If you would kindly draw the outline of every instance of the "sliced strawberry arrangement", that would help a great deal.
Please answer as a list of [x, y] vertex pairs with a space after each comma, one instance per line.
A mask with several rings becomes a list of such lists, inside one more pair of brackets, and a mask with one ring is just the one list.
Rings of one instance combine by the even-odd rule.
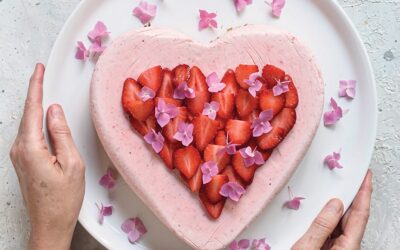
[[262, 167], [276, 148], [290, 132], [296, 122], [296, 108], [299, 102], [299, 95], [292, 78], [284, 70], [272, 65], [239, 65], [234, 70], [228, 69], [220, 80], [215, 72], [206, 76], [199, 67], [181, 64], [171, 70], [160, 66], [152, 67], [140, 74], [137, 81], [130, 77], [124, 83], [121, 100], [122, 106], [132, 126], [159, 155], [169, 169], [179, 172], [181, 179], [191, 191], [198, 194], [201, 202], [210, 217], [216, 219], [220, 216], [227, 198], [237, 201], [235, 197], [226, 194], [232, 189], [239, 186], [242, 190], [252, 183], [258, 168]]

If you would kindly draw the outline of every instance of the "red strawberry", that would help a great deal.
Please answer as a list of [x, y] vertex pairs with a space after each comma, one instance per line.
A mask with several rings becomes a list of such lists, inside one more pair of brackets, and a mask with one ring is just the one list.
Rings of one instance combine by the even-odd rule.
[[217, 203], [223, 199], [224, 197], [220, 195], [220, 191], [222, 186], [229, 181], [229, 180], [228, 176], [224, 175], [215, 175], [211, 180], [209, 183], [205, 184], [205, 192], [209, 201], [214, 204]]
[[197, 66], [193, 66], [190, 71], [190, 76], [188, 84], [188, 87], [192, 88], [195, 92], [195, 97], [191, 99], [186, 99], [189, 111], [193, 114], [201, 114], [204, 108], [205, 103], [210, 101], [210, 94], [208, 91], [208, 87], [206, 83], [206, 79], [204, 75], [201, 71]]
[[162, 79], [162, 70], [161, 66], [156, 66], [151, 68], [150, 68], [140, 74], [138, 81], [142, 86], [146, 86], [152, 89], [156, 92], [158, 91], [161, 85]]
[[226, 132], [223, 130], [219, 130], [217, 133], [216, 137], [215, 138], [215, 143], [216, 145], [220, 145], [225, 146], [226, 144]]
[[294, 109], [288, 108], [284, 108], [276, 117], [275, 116], [271, 122], [271, 124], [273, 127], [277, 127], [282, 128], [284, 132], [284, 136], [286, 136], [293, 127], [296, 121], [296, 112]]
[[283, 95], [275, 96], [273, 95], [273, 91], [269, 89], [262, 91], [259, 98], [259, 104], [260, 108], [262, 111], [270, 109], [272, 109], [273, 113], [274, 116], [280, 112], [284, 106], [285, 104], [285, 96]]
[[251, 123], [257, 118], [259, 117], [260, 111], [258, 109], [254, 109], [256, 110], [253, 110], [250, 114], [245, 117], [244, 116], [244, 120], [249, 121]]
[[285, 106], [287, 108], [296, 108], [298, 104], [298, 93], [296, 88], [291, 77], [287, 75], [286, 75], [285, 79], [286, 81], [290, 81], [289, 86], [288, 84], [289, 91], [285, 93], [285, 99], [286, 97]]
[[212, 96], [212, 101], [218, 102], [220, 106], [217, 112], [217, 114], [218, 118], [223, 119], [227, 119], [231, 118], [234, 112], [234, 106], [235, 98], [234, 94], [224, 93], [220, 92], [218, 93], [213, 93]]
[[190, 74], [189, 73], [189, 66], [185, 64], [181, 64], [174, 68], [172, 72], [173, 73], [173, 77], [172, 80], [174, 84], [175, 88], [176, 87], [181, 83], [186, 81], [186, 83], [189, 79]]
[[193, 134], [195, 146], [201, 151], [203, 151], [208, 144], [213, 140], [217, 132], [219, 122], [215, 120], [212, 120], [206, 116], [200, 115], [196, 117], [195, 117], [193, 121], [194, 129]]
[[174, 163], [177, 169], [188, 179], [192, 178], [195, 174], [201, 162], [201, 157], [199, 151], [195, 148], [191, 146], [181, 148], [175, 151], [174, 156]]
[[262, 72], [262, 77], [266, 80], [266, 84], [271, 88], [276, 85], [278, 79], [279, 80], [283, 80], [285, 76], [285, 72], [281, 69], [272, 65], [265, 65]]
[[177, 107], [183, 106], [182, 105], [182, 101], [180, 100], [175, 99], [171, 98], [166, 98], [156, 97], [155, 100], [155, 104], [157, 107], [158, 103], [158, 102], [160, 98], [164, 100], [166, 104], [172, 104], [176, 106]]
[[218, 130], [224, 129], [226, 124], [225, 120], [217, 120], [218, 122]]
[[172, 143], [166, 140], [164, 143], [163, 149], [161, 150], [159, 154], [161, 158], [169, 169], [174, 169], [174, 152], [180, 147], [179, 144], [175, 143]]
[[235, 182], [239, 184], [240, 185], [245, 188], [247, 186], [241, 178], [236, 174], [231, 165], [228, 165], [222, 172], [221, 174], [226, 175], [228, 176], [229, 180], [229, 182]]
[[199, 193], [199, 197], [204, 206], [205, 207], [208, 214], [211, 218], [215, 219], [219, 218], [220, 215], [224, 207], [226, 199], [224, 199], [219, 202], [215, 204], [213, 204], [209, 201], [205, 192], [205, 188], [201, 188]]
[[190, 179], [188, 179], [183, 175], [181, 173], [181, 176], [184, 180], [188, 186], [191, 191], [196, 193], [199, 192], [200, 189], [202, 185], [202, 175], [201, 168], [199, 167], [196, 172], [194, 176]]
[[228, 135], [228, 137], [229, 141], [235, 144], [244, 144], [250, 139], [251, 135], [251, 126], [250, 122], [246, 121], [238, 120], [233, 120], [231, 119], [227, 121], [226, 126], [225, 128]]
[[250, 184], [252, 181], [254, 177], [255, 172], [257, 168], [257, 167], [255, 164], [251, 166], [247, 167], [246, 167], [243, 159], [240, 153], [238, 151], [232, 158], [232, 165], [235, 172], [246, 184]]
[[259, 71], [258, 66], [256, 65], [244, 65], [240, 64], [235, 70], [235, 74], [237, 83], [241, 86], [240, 87], [246, 90], [250, 87], [249, 86], [245, 81], [246, 80], [248, 80], [250, 75]]
[[273, 129], [268, 133], [264, 134], [259, 137], [257, 137], [257, 142], [259, 147], [263, 150], [267, 150], [275, 148], [279, 143], [283, 140], [285, 133], [284, 129], [277, 127], [273, 127]]
[[253, 111], [255, 110], [258, 105], [257, 100], [258, 99], [254, 98], [247, 90], [240, 89], [242, 90], [239, 90], [238, 94], [235, 99], [235, 102], [237, 113], [241, 119], [247, 116]]
[[237, 95], [239, 88], [238, 84], [236, 81], [235, 73], [232, 69], [228, 69], [221, 81], [222, 82], [226, 84], [225, 88], [221, 91], [221, 93], [228, 94], [232, 94]]
[[205, 162], [210, 161], [214, 161], [218, 166], [219, 172], [220, 172], [229, 164], [230, 160], [230, 156], [226, 153], [218, 153], [225, 148], [224, 147], [224, 146], [212, 144], [209, 144], [204, 150], [204, 157], [203, 157]]
[[172, 72], [168, 69], [163, 69], [163, 79], [159, 90], [157, 94], [158, 97], [167, 98], [173, 98], [174, 86], [172, 80]]
[[180, 122], [186, 122], [187, 120], [187, 108], [185, 107], [180, 107], [178, 108], [179, 112], [178, 116], [174, 118], [162, 129], [162, 133], [165, 137], [167, 139], [172, 142], [176, 143], [180, 143], [173, 138], [177, 131], [178, 130], [178, 126]]
[[267, 161], [270, 157], [272, 153], [272, 150], [264, 150], [266, 151], [262, 150], [259, 150], [261, 153], [263, 157], [264, 161]]
[[145, 121], [154, 111], [154, 100], [148, 100], [145, 102], [142, 101], [139, 96], [141, 89], [140, 85], [132, 78], [125, 79], [122, 96], [122, 105], [125, 111], [131, 113], [132, 117], [140, 121]]
[[150, 116], [143, 122], [137, 120], [131, 116], [130, 115], [130, 120], [131, 124], [135, 129], [137, 132], [143, 136], [144, 136], [150, 132], [151, 130], [156, 128], [156, 120], [154, 116]]

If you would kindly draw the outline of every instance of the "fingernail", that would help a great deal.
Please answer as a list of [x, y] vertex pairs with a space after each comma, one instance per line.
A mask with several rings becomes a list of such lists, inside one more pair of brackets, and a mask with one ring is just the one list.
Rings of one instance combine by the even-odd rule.
[[53, 105], [51, 111], [51, 113], [52, 117], [57, 119], [62, 117], [63, 113], [63, 112], [59, 105]]
[[341, 201], [337, 199], [334, 199], [330, 200], [326, 207], [327, 210], [332, 212], [336, 213], [340, 212], [342, 205]]

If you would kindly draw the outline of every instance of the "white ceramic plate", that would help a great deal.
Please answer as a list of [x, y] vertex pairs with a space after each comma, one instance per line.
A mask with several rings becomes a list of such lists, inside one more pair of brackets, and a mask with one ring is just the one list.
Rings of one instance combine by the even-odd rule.
[[[377, 121], [375, 83], [368, 57], [361, 41], [353, 26], [337, 3], [332, 0], [304, 0], [288, 1], [280, 19], [273, 18], [269, 15], [270, 9], [263, 1], [255, 1], [241, 15], [237, 15], [231, 0], [223, 0], [219, 1], [207, 0], [198, 1], [194, 0], [152, 0], [160, 6], [156, 17], [152, 22], [153, 26], [174, 28], [192, 36], [196, 41], [207, 42], [222, 34], [230, 27], [251, 23], [263, 23], [272, 24], [288, 30], [299, 37], [314, 52], [325, 79], [325, 108], [329, 107], [329, 97], [337, 97], [339, 79], [354, 79], [358, 80], [357, 97], [352, 101], [339, 99], [339, 104], [349, 111], [339, 123], [331, 128], [320, 126], [312, 145], [298, 169], [288, 184], [295, 195], [306, 197], [299, 211], [283, 209], [282, 205], [288, 198], [287, 188], [283, 190], [270, 205], [239, 237], [261, 238], [266, 237], [269, 244], [275, 249], [288, 249], [303, 233], [321, 208], [330, 198], [335, 197], [342, 199], [346, 207], [350, 204], [360, 185], [368, 167], [373, 150]], [[99, 241], [109, 249], [172, 249], [181, 250], [189, 248], [165, 227], [143, 204], [120, 177], [116, 187], [110, 194], [98, 184], [99, 178], [111, 164], [98, 139], [89, 114], [89, 88], [94, 62], [88, 61], [84, 63], [74, 59], [76, 40], [88, 42], [85, 34], [101, 19], [110, 29], [110, 41], [126, 31], [143, 26], [131, 13], [139, 1], [125, 0], [83, 0], [66, 23], [55, 44], [48, 63], [45, 79], [45, 107], [52, 103], [59, 103], [63, 105], [76, 143], [86, 163], [86, 193], [79, 219], [82, 225]], [[141, 216], [149, 231], [140, 242], [132, 246], [120, 228], [122, 221], [133, 216]], [[198, 32], [197, 28], [199, 8], [217, 12], [220, 27], [214, 32], [210, 30]], [[331, 171], [323, 166], [323, 158], [328, 154], [341, 148], [343, 169]], [[96, 202], [111, 203], [115, 206], [113, 216], [106, 218], [103, 225], [98, 225]]]

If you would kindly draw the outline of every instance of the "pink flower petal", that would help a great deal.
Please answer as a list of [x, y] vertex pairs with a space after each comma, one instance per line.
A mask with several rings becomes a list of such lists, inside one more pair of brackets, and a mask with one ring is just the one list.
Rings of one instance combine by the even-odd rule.
[[213, 161], [207, 161], [200, 166], [202, 174], [202, 178], [203, 184], [206, 184], [210, 182], [212, 178], [213, 177], [218, 174], [218, 168], [217, 164]]
[[169, 123], [171, 119], [175, 118], [179, 113], [179, 111], [177, 107], [175, 105], [171, 104], [166, 104], [164, 100], [163, 99], [159, 99], [158, 104], [155, 110], [155, 116], [159, 125], [162, 127], [163, 127]]
[[276, 85], [273, 88], [273, 94], [274, 96], [278, 96], [289, 91], [288, 84], [290, 83], [289, 81], [285, 81], [281, 82], [282, 81], [278, 80]]
[[79, 60], [85, 60], [89, 57], [89, 53], [84, 44], [82, 43], [84, 42], [78, 41], [77, 44], [75, 58]]
[[165, 140], [160, 131], [157, 134], [153, 128], [149, 133], [144, 136], [144, 140], [149, 144], [150, 144], [156, 153], [158, 153], [162, 150], [164, 143]]
[[182, 83], [178, 85], [178, 87], [174, 90], [173, 97], [173, 98], [178, 99], [184, 99], [186, 98], [191, 99], [195, 97], [195, 93], [193, 89], [188, 87], [188, 86], [187, 82], [182, 82]]
[[244, 188], [242, 186], [235, 182], [230, 182], [226, 183], [221, 187], [220, 194], [225, 197], [229, 198], [234, 201], [237, 202], [238, 202], [241, 196], [246, 192]]
[[284, 206], [289, 209], [296, 210], [298, 210], [300, 206], [301, 200], [306, 199], [302, 197], [294, 197], [294, 198], [290, 200], [285, 202]]
[[255, 164], [260, 165], [264, 164], [265, 162], [263, 159], [262, 154], [258, 151], [255, 148], [253, 151], [249, 145], [248, 147], [240, 149], [239, 152], [241, 155], [244, 161], [245, 165], [245, 167], [249, 167]]
[[324, 164], [331, 170], [336, 169], [334, 168], [338, 168], [340, 169], [344, 167], [339, 163], [339, 161], [341, 157], [340, 153], [333, 152], [331, 155], [327, 155], [324, 160]]
[[144, 102], [148, 100], [153, 99], [155, 97], [155, 93], [151, 88], [144, 86], [141, 90], [139, 94], [140, 99]]
[[193, 139], [193, 128], [194, 128], [193, 124], [189, 123], [181, 122], [178, 125], [178, 129], [174, 136], [172, 137], [175, 139], [182, 142], [182, 145], [187, 146], [188, 146], [192, 143]]
[[89, 51], [90, 53], [95, 54], [100, 54], [107, 48], [103, 46], [102, 47], [101, 41], [96, 41], [90, 46]]
[[253, 240], [252, 245], [253, 250], [269, 250], [272, 248], [265, 242], [265, 238], [263, 238], [259, 240], [255, 239]]
[[149, 3], [145, 1], [141, 1], [137, 7], [133, 9], [133, 15], [135, 16], [144, 24], [148, 23], [156, 14], [157, 10], [157, 6]]
[[336, 101], [332, 98], [331, 97], [331, 102], [330, 102], [332, 109], [331, 111], [328, 111], [324, 113], [324, 125], [327, 126], [332, 125], [339, 121], [342, 117], [343, 116], [343, 112], [342, 108], [337, 105]]
[[249, 79], [245, 80], [245, 83], [249, 85], [249, 86], [248, 90], [250, 94], [254, 97], [256, 97], [257, 92], [261, 89], [262, 85], [262, 84], [258, 79], [259, 75], [260, 76], [258, 72], [256, 72], [251, 74], [250, 73]]
[[114, 187], [116, 182], [116, 178], [112, 170], [113, 169], [108, 168], [105, 175], [104, 175], [100, 178], [99, 183], [100, 185], [107, 189], [110, 189]]
[[272, 129], [272, 127], [269, 121], [272, 119], [273, 115], [273, 113], [271, 109], [269, 109], [261, 112], [258, 118], [254, 119], [254, 120], [252, 123], [251, 127], [253, 130], [253, 137], [258, 137], [266, 133], [269, 133]]
[[272, 10], [272, 15], [276, 17], [280, 17], [281, 15], [282, 9], [284, 8], [286, 1], [284, 0], [272, 0], [271, 6]]
[[87, 35], [89, 39], [92, 43], [98, 42], [101, 46], [101, 42], [104, 37], [108, 36], [109, 33], [106, 26], [103, 22], [99, 21], [95, 24], [95, 27]]
[[354, 80], [343, 80], [339, 81], [339, 97], [347, 97], [351, 99], [353, 99], [355, 96], [356, 92], [355, 87], [356, 89], [356, 81]]
[[217, 23], [215, 19], [217, 15], [215, 14], [217, 13], [208, 13], [207, 11], [203, 10], [199, 10], [199, 19], [200, 17], [198, 28], [200, 31], [202, 30], [210, 27], [217, 28]]
[[99, 214], [98, 216], [99, 220], [99, 224], [103, 224], [104, 218], [106, 216], [111, 216], [112, 214], [113, 206], [111, 205], [105, 205], [101, 204], [101, 206], [100, 206], [96, 204], [96, 205], [99, 210]]
[[234, 0], [235, 4], [235, 9], [236, 7], [237, 12], [243, 12], [247, 5], [248, 5], [252, 4], [252, 0]]
[[215, 120], [217, 115], [218, 109], [219, 111], [219, 106], [220, 106], [218, 102], [213, 101], [209, 103], [205, 103], [204, 108], [202, 114], [209, 117], [210, 119]]
[[221, 82], [220, 81], [216, 73], [214, 72], [207, 76], [206, 81], [209, 88], [208, 87], [208, 91], [212, 93], [216, 93], [220, 91], [225, 88], [226, 84]]
[[140, 218], [136, 217], [134, 218], [130, 218], [124, 221], [124, 222], [121, 226], [122, 231], [128, 234], [128, 238], [129, 242], [133, 244], [134, 243], [138, 241], [146, 232], [147, 234], [147, 230], [144, 225]]

